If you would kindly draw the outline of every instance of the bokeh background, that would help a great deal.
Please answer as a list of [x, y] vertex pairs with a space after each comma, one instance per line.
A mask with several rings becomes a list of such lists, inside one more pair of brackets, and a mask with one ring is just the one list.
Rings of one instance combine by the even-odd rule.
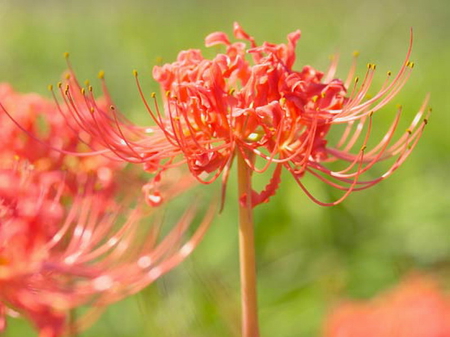
[[[386, 130], [399, 103], [403, 104], [405, 128], [417, 110], [427, 93], [431, 93], [431, 105], [434, 111], [420, 144], [405, 164], [394, 176], [369, 190], [353, 194], [342, 205], [324, 209], [306, 198], [290, 177], [285, 175], [279, 192], [270, 202], [256, 208], [260, 312], [262, 336], [288, 337], [320, 335], [322, 321], [329, 310], [342, 298], [367, 298], [392, 285], [412, 270], [424, 270], [437, 276], [445, 284], [450, 285], [450, 107], [448, 90], [450, 86], [450, 7], [445, 0], [396, 0], [363, 1], [305, 0], [214, 1], [206, 0], [110, 1], [0, 0], [0, 81], [9, 82], [20, 92], [37, 92], [50, 97], [46, 85], [58, 82], [66, 66], [62, 53], [69, 51], [73, 65], [80, 78], [95, 81], [97, 72], [103, 69], [116, 104], [133, 120], [140, 123], [150, 123], [136, 90], [132, 70], [139, 70], [144, 87], [150, 92], [158, 89], [150, 76], [153, 65], [173, 61], [180, 49], [203, 48], [204, 36], [214, 31], [232, 32], [232, 24], [236, 20], [259, 41], [283, 42], [288, 33], [298, 28], [303, 32], [298, 48], [297, 69], [307, 64], [326, 71], [330, 55], [339, 53], [341, 60], [338, 75], [345, 78], [354, 49], [361, 52], [358, 74], [364, 74], [367, 61], [377, 63], [379, 71], [376, 82], [381, 83], [387, 70], [398, 70], [407, 50], [410, 26], [414, 28], [414, 48], [412, 60], [417, 63], [411, 79], [389, 107], [376, 116], [375, 125], [378, 130]], [[225, 208], [198, 249], [185, 263], [140, 294], [110, 307], [95, 325], [79, 336], [145, 336], [192, 337], [237, 336], [239, 332], [239, 290], [235, 180], [231, 180]], [[19, 319], [12, 319], [6, 336], [34, 336], [31, 328]], [[324, 199], [338, 198], [336, 192], [307, 176], [305, 181]]]

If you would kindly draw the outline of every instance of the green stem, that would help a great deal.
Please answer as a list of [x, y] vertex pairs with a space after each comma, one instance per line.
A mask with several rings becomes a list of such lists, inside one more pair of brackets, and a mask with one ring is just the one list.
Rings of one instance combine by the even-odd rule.
[[[242, 337], [259, 337], [257, 297], [256, 266], [255, 254], [254, 229], [252, 206], [251, 202], [252, 186], [251, 180], [252, 172], [251, 168], [247, 165], [242, 155], [238, 153], [238, 181], [239, 203], [239, 238], [241, 289], [242, 321]], [[241, 196], [246, 195], [245, 202], [241, 202]]]

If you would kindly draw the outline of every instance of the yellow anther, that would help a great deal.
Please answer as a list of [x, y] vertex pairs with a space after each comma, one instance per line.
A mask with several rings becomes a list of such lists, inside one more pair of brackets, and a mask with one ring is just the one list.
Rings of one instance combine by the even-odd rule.
[[85, 95], [85, 88], [81, 88], [81, 90], [80, 90], [82, 95]]
[[68, 59], [69, 57], [69, 53], [68, 52], [64, 52], [64, 54], [63, 54], [65, 59]]
[[93, 91], [93, 87], [89, 85], [88, 89], [91, 93]]
[[286, 101], [286, 99], [287, 98], [283, 97], [282, 98], [281, 97], [279, 101], [280, 105], [285, 105]]
[[154, 92], [151, 93], [151, 98], [155, 98], [156, 97], [156, 93]]
[[89, 110], [92, 115], [95, 111], [95, 110], [92, 106]]
[[233, 95], [235, 91], [235, 88], [231, 88], [228, 93], [229, 95]]
[[411, 129], [407, 129], [406, 131], [410, 136], [412, 134], [412, 130]]
[[354, 81], [355, 83], [355, 84], [359, 82], [359, 77], [355, 77]]
[[61, 88], [62, 86], [62, 82], [58, 82], [57, 84], [58, 88]]
[[353, 53], [353, 57], [358, 57], [360, 54], [360, 52], [358, 51], [354, 51]]
[[65, 77], [68, 81], [71, 77], [70, 73], [67, 73], [65, 76]]
[[414, 68], [415, 63], [414, 62], [410, 62], [410, 67], [411, 69]]
[[374, 111], [372, 111], [369, 113], [369, 117], [372, 117], [374, 113]]
[[401, 110], [402, 109], [402, 105], [398, 104], [396, 105], [398, 106], [396, 106], [398, 110]]
[[115, 107], [112, 105], [110, 105], [110, 110], [115, 110]]
[[133, 70], [133, 76], [137, 77], [138, 75], [138, 74], [137, 70]]
[[391, 76], [392, 74], [391, 70], [390, 72], [389, 70], [387, 73], [388, 76]]
[[313, 103], [316, 103], [318, 99], [318, 96], [316, 95], [314, 96], [313, 96], [311, 100], [312, 100]]
[[372, 68], [372, 64], [370, 63], [368, 63], [367, 66], [368, 69], [371, 69]]
[[326, 93], [324, 92], [323, 93], [322, 92], [320, 96], [322, 97], [320, 98], [325, 98], [326, 97]]
[[166, 91], [165, 95], [167, 96], [165, 97], [169, 97], [170, 95], [170, 91]]
[[426, 126], [428, 123], [428, 119], [426, 118], [425, 117], [423, 121]]
[[48, 84], [48, 89], [49, 91], [53, 91], [53, 86], [51, 83], [49, 86]]
[[90, 84], [90, 81], [89, 80], [85, 80], [84, 83], [87, 88]]
[[105, 73], [102, 69], [100, 72], [99, 70], [98, 77], [100, 79], [104, 79]]
[[366, 150], [367, 146], [365, 146], [365, 145], [361, 147], [361, 152], [364, 152]]

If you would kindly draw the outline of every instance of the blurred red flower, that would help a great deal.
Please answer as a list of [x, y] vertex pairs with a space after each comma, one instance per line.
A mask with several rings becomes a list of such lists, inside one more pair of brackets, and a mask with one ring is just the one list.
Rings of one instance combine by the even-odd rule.
[[450, 337], [450, 296], [442, 291], [436, 281], [432, 277], [421, 275], [415, 275], [407, 278], [394, 288], [368, 301], [348, 301], [337, 306], [326, 319], [324, 337], [359, 337], [363, 336], [372, 337]]

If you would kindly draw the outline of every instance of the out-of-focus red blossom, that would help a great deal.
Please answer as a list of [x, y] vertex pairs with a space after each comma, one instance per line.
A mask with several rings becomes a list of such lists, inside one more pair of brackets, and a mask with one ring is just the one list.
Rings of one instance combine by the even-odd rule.
[[[195, 212], [194, 207], [189, 208], [174, 227], [163, 237], [159, 238], [161, 224], [157, 217], [152, 220], [143, 219], [150, 211], [140, 208], [127, 212], [108, 195], [94, 192], [95, 182], [86, 177], [85, 187], [74, 194], [64, 182], [63, 172], [55, 171], [41, 171], [17, 161], [11, 168], [0, 169], [0, 331], [5, 328], [5, 313], [13, 310], [28, 318], [38, 330], [40, 337], [53, 337], [62, 336], [68, 328], [78, 330], [89, 324], [106, 305], [139, 291], [176, 266], [190, 254], [203, 236], [212, 218], [212, 212], [207, 213], [202, 222], [188, 240], [186, 231], [191, 227]], [[76, 322], [68, 322], [68, 311], [79, 306], [88, 306], [92, 310]]]
[[[82, 129], [72, 124], [67, 123], [62, 114], [58, 112], [59, 107], [52, 101], [37, 94], [22, 94], [15, 92], [11, 85], [4, 83], [0, 85], [0, 107], [3, 111], [0, 115], [1, 132], [0, 137], [0, 158], [1, 162], [10, 161], [14, 157], [18, 157], [29, 162], [38, 170], [57, 170], [64, 169], [66, 173], [64, 181], [76, 191], [76, 183], [74, 179], [82, 173], [96, 175], [99, 183], [104, 191], [115, 188], [114, 174], [120, 170], [123, 165], [104, 156], [72, 156], [67, 154], [89, 148], [88, 144], [93, 145], [95, 141], [86, 134], [82, 134]], [[102, 100], [97, 103], [101, 106]]]
[[[299, 185], [311, 199], [322, 205], [333, 205], [343, 200], [353, 191], [368, 188], [389, 176], [403, 163], [417, 143], [426, 123], [426, 100], [408, 129], [397, 140], [393, 139], [403, 109], [399, 108], [393, 122], [383, 137], [372, 147], [368, 147], [373, 115], [391, 101], [409, 78], [413, 64], [409, 61], [412, 39], [405, 59], [396, 75], [389, 73], [381, 87], [368, 98], [376, 67], [370, 63], [363, 80], [354, 79], [356, 60], [345, 81], [334, 78], [338, 59], [334, 59], [328, 71], [324, 73], [309, 66], [294, 70], [296, 44], [300, 37], [300, 30], [289, 34], [285, 45], [265, 42], [261, 46], [236, 23], [234, 27], [234, 37], [247, 42], [231, 42], [227, 35], [221, 32], [211, 33], [206, 39], [206, 46], [225, 45], [225, 53], [219, 53], [212, 59], [206, 59], [199, 50], [193, 49], [180, 52], [176, 62], [154, 67], [153, 75], [164, 93], [162, 110], [153, 94], [153, 108], [142, 90], [135, 71], [138, 88], [144, 103], [156, 126], [147, 128], [134, 126], [120, 115], [109, 97], [102, 75], [103, 94], [111, 104], [107, 109], [97, 104], [90, 86], [84, 88], [78, 83], [70, 65], [71, 80], [59, 87], [71, 119], [76, 119], [81, 127], [103, 147], [94, 149], [109, 149], [109, 154], [128, 162], [144, 164], [145, 170], [157, 173], [186, 162], [192, 175], [202, 183], [211, 183], [223, 172], [224, 187], [235, 155], [241, 155], [254, 172], [263, 172], [274, 166], [272, 178], [261, 193], [253, 191], [252, 202], [253, 206], [266, 201], [277, 191], [283, 166], [289, 171]], [[343, 196], [334, 202], [328, 203], [317, 200], [303, 184], [302, 179], [306, 172], [343, 191]], [[397, 158], [380, 178], [365, 179], [364, 174], [375, 164], [389, 157]], [[342, 135], [335, 144], [329, 144], [329, 130], [343, 124]], [[346, 166], [335, 171], [328, 165], [333, 162], [343, 162]], [[263, 164], [258, 166], [257, 158], [263, 159]], [[85, 114], [86, 109], [92, 112], [91, 117]]]
[[408, 278], [393, 289], [369, 301], [355, 301], [343, 303], [336, 308], [326, 320], [324, 337], [359, 337], [363, 336], [372, 337], [450, 337], [450, 296], [443, 293], [436, 281], [430, 277], [420, 275], [416, 275]]

